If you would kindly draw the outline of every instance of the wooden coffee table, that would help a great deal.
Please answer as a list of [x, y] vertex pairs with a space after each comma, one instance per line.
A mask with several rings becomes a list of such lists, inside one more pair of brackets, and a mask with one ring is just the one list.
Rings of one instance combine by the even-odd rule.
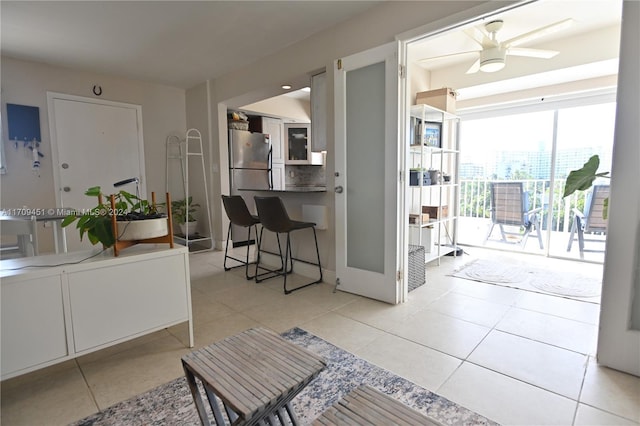
[[360, 386], [340, 400], [324, 412], [313, 422], [313, 426], [361, 426], [384, 425], [411, 426], [421, 425], [426, 426], [444, 426], [439, 422], [434, 420], [369, 386]]
[[230, 424], [235, 425], [253, 425], [267, 419], [272, 425], [277, 417], [282, 425], [290, 421], [295, 426], [298, 422], [289, 404], [292, 399], [325, 368], [326, 362], [322, 357], [285, 340], [271, 331], [260, 328], [255, 328], [227, 338], [219, 342], [192, 352], [182, 357], [183, 368], [199, 415], [203, 425], [211, 425], [204, 404], [196, 382], [196, 377], [202, 383], [208, 399], [217, 425], [228, 424], [216, 397], [220, 400]]

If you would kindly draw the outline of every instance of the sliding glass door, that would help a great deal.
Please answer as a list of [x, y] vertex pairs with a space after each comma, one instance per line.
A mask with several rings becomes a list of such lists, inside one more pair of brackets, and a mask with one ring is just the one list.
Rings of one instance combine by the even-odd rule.
[[[548, 253], [553, 256], [579, 258], [603, 263], [606, 232], [600, 229], [606, 228], [606, 213], [597, 204], [597, 195], [593, 198], [593, 189], [576, 193], [566, 198], [562, 198], [565, 181], [570, 171], [579, 168], [593, 156], [598, 155], [600, 172], [609, 172], [611, 168], [615, 115], [615, 102], [560, 109], [557, 112], [557, 136], [555, 165], [554, 208], [549, 214], [553, 221], [548, 228], [552, 237]], [[609, 179], [601, 177], [593, 183], [598, 186], [600, 191], [608, 191]], [[581, 245], [579, 238], [584, 241]]]
[[[577, 102], [558, 104], [557, 108], [541, 110], [522, 108], [466, 117], [462, 119], [460, 179], [461, 186], [459, 242], [463, 244], [521, 251], [602, 262], [606, 232], [589, 230], [584, 233], [585, 219], [591, 199], [590, 191], [580, 192], [566, 199], [562, 197], [566, 178], [569, 172], [579, 168], [595, 154], [600, 160], [600, 171], [610, 171], [615, 111], [615, 102], [604, 102], [575, 106]], [[522, 183], [524, 194], [522, 213], [535, 212], [535, 223], [526, 224], [528, 217], [523, 220], [524, 224], [511, 226], [494, 224], [491, 234], [489, 231], [496, 220], [492, 219], [491, 183], [498, 181], [514, 181]], [[536, 224], [542, 233], [543, 249], [538, 244]], [[524, 247], [518, 234], [524, 236], [528, 230], [529, 237]], [[578, 242], [578, 227], [582, 231], [583, 245]], [[594, 183], [607, 186], [607, 178]]]

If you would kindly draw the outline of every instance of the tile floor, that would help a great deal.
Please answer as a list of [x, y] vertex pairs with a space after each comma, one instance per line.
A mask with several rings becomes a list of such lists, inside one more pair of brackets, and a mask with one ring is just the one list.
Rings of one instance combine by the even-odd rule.
[[[427, 284], [412, 292], [408, 303], [392, 306], [342, 292], [334, 293], [330, 284], [317, 285], [286, 296], [282, 294], [280, 280], [270, 280], [261, 284], [246, 281], [240, 268], [226, 273], [222, 267], [222, 252], [191, 254], [192, 295], [196, 346], [200, 347], [253, 326], [265, 326], [279, 332], [298, 326], [366, 359], [502, 424], [555, 425], [640, 425], [640, 378], [598, 366], [594, 358], [599, 309], [598, 305], [454, 278], [446, 275], [475, 257], [491, 256], [491, 252], [471, 248], [460, 258], [444, 258], [440, 266], [430, 265], [427, 269]], [[179, 359], [186, 352], [187, 330], [185, 325], [179, 325], [144, 337], [4, 382], [1, 386], [1, 424], [6, 425], [63, 425], [183, 375]], [[571, 265], [601, 275], [601, 266], [533, 257], [527, 261], [542, 263], [548, 267]]]

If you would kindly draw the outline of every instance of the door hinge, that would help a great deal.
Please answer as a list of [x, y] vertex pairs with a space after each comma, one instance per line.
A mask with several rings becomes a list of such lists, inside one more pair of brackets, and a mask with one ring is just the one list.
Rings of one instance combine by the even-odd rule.
[[405, 78], [406, 76], [406, 69], [405, 65], [401, 64], [399, 64], [399, 74], [400, 78]]
[[399, 172], [399, 181], [402, 182], [403, 180], [403, 172], [401, 169]]
[[403, 275], [401, 270], [398, 270], [397, 273], [397, 281], [401, 281], [403, 279]]
[[338, 59], [336, 63], [338, 71], [339, 70], [343, 69], [342, 68], [342, 59]]

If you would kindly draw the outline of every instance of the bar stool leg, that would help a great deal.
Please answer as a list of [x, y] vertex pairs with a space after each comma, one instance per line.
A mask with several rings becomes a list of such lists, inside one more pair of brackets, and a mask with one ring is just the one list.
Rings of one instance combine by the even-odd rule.
[[224, 270], [227, 271], [231, 269], [231, 268], [226, 266], [226, 264], [228, 256], [228, 246], [230, 238], [231, 232], [231, 223], [229, 223], [225, 248], [225, 254], [223, 266], [224, 266]]
[[[285, 253], [284, 262], [283, 259], [281, 249], [281, 245], [280, 241], [279, 234], [276, 233], [278, 244], [279, 252], [281, 260], [282, 268], [282, 273], [289, 274], [293, 272], [293, 265], [291, 262], [291, 266], [287, 271], [287, 262], [286, 251]], [[290, 246], [288, 243], [287, 245], [289, 248], [289, 254], [291, 253]], [[289, 234], [287, 234], [287, 244], [288, 242]]]
[[[247, 247], [246, 256], [245, 260], [238, 259], [232, 256], [228, 255], [228, 247], [230, 239], [231, 233], [231, 228], [232, 224], [230, 223], [228, 228], [226, 245], [225, 246], [225, 254], [223, 266], [225, 271], [229, 271], [229, 270], [245, 265], [245, 276], [247, 280], [255, 279], [255, 275], [250, 277], [249, 272], [249, 265], [253, 263], [249, 261], [250, 248], [250, 244], [247, 243]], [[227, 267], [227, 260], [228, 258], [236, 261], [241, 263], [241, 265]], [[253, 226], [248, 227], [248, 237], [247, 242], [251, 241], [251, 229]], [[257, 226], [255, 226], [256, 232], [255, 230], [256, 238], [258, 238]], [[257, 242], [257, 245], [259, 245], [259, 238]]]
[[[307, 284], [297, 287], [293, 289], [287, 289], [287, 274], [283, 274], [284, 276], [284, 280], [283, 289], [285, 294], [289, 294], [295, 291], [309, 286], [315, 284], [322, 282], [323, 277], [320, 259], [316, 232], [315, 227], [311, 227], [312, 232], [313, 230], [316, 251], [317, 259], [317, 265], [319, 269], [319, 276], [318, 280], [313, 281]], [[294, 270], [293, 269], [293, 258], [291, 250], [290, 233], [287, 233], [287, 245], [285, 253], [285, 264], [288, 260], [291, 265], [290, 271]], [[306, 261], [299, 259], [295, 259], [306, 263], [316, 265], [311, 262]]]
[[[259, 277], [258, 272], [259, 265], [260, 263], [261, 243], [263, 236], [264, 227], [262, 227], [260, 231], [260, 235], [258, 238], [257, 251], [256, 260], [256, 264], [254, 278], [255, 276], [255, 283], [260, 282], [258, 278]], [[256, 232], [257, 234], [257, 230], [256, 228]]]
[[[248, 242], [251, 241], [251, 228], [254, 226], [250, 226], [249, 225], [248, 230], [247, 251], [246, 252], [245, 272], [246, 280], [250, 280], [255, 278], [255, 274], [254, 276], [250, 276], [249, 273], [249, 265], [250, 245]], [[255, 229], [256, 239], [258, 239], [258, 235], [257, 228], [256, 226]], [[259, 241], [260, 240], [256, 241], [256, 245], [259, 245]]]
[[[262, 251], [261, 247], [261, 243], [263, 238], [264, 227], [262, 227], [260, 233], [258, 244], [257, 247], [258, 251], [256, 263], [255, 278], [256, 283], [260, 283], [266, 279], [281, 275], [286, 272], [288, 274], [292, 272], [292, 268], [288, 271], [285, 270], [286, 265], [283, 259], [281, 242], [278, 233], [275, 233], [278, 245], [278, 253], [268, 252], [268, 253], [279, 256], [281, 261], [281, 266], [277, 269], [270, 269], [260, 266], [260, 255]], [[258, 271], [260, 268], [266, 272], [259, 274]]]

